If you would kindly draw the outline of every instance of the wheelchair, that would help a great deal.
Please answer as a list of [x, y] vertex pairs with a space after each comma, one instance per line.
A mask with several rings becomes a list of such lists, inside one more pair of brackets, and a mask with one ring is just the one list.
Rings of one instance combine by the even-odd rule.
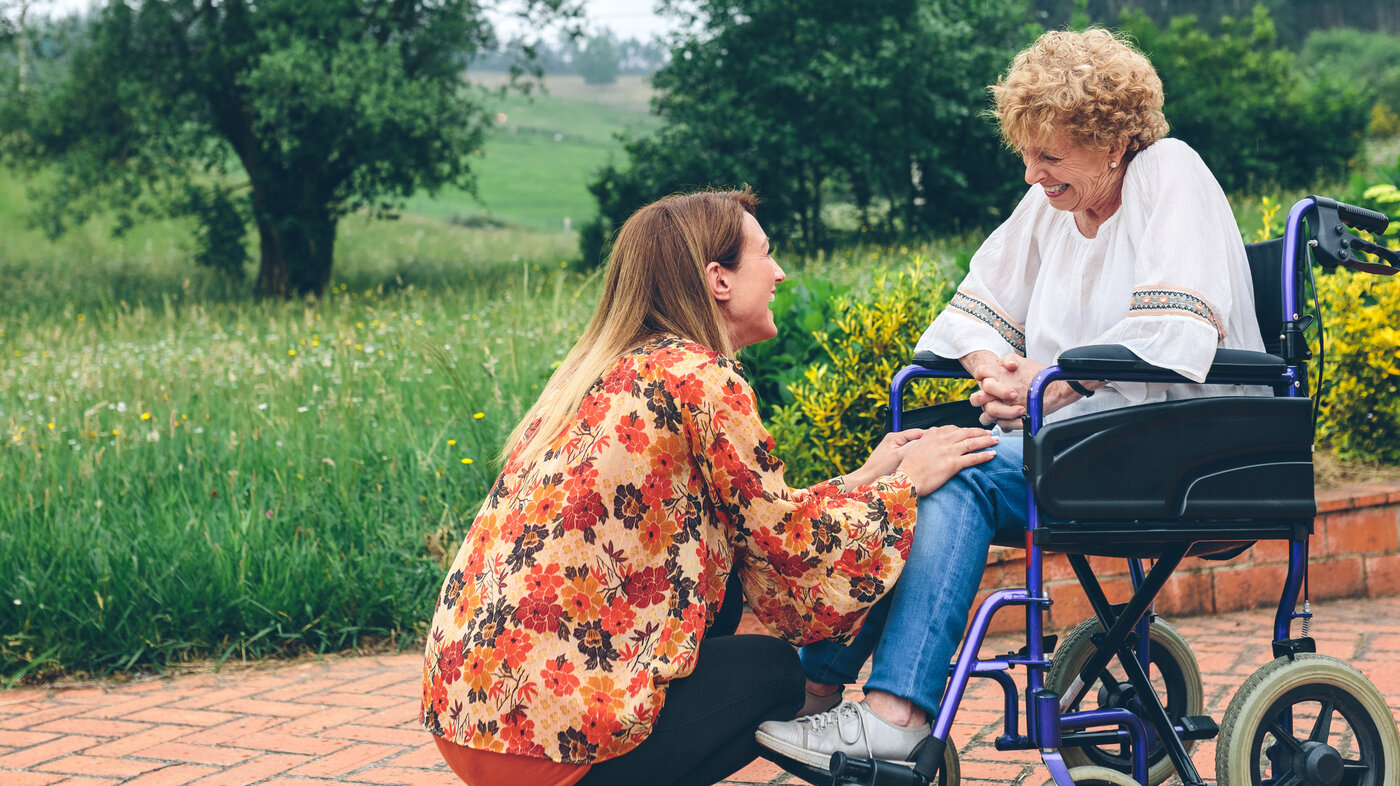
[[[959, 703], [972, 677], [993, 679], [1004, 694], [1004, 733], [994, 741], [998, 750], [1039, 750], [1054, 786], [1155, 786], [1175, 773], [1184, 786], [1204, 785], [1188, 751], [1199, 740], [1217, 738], [1216, 781], [1223, 786], [1395, 786], [1400, 783], [1400, 736], [1386, 701], [1366, 676], [1345, 662], [1316, 652], [1306, 591], [1309, 538], [1316, 513], [1312, 469], [1315, 412], [1306, 362], [1312, 356], [1306, 332], [1320, 317], [1301, 308], [1310, 255], [1321, 265], [1389, 275], [1400, 269], [1400, 255], [1347, 231], [1347, 226], [1381, 234], [1389, 223], [1384, 214], [1312, 195], [1292, 205], [1284, 237], [1246, 246], [1265, 353], [1219, 349], [1205, 383], [1268, 386], [1273, 396], [1225, 396], [1132, 406], [1044, 424], [1042, 409], [1043, 388], [1055, 380], [1183, 383], [1184, 376], [1145, 363], [1121, 346], [1086, 346], [1066, 351], [1032, 381], [1023, 425], [1030, 514], [1025, 528], [998, 532], [994, 543], [1026, 548], [1026, 587], [994, 591], [974, 613], [928, 739], [912, 763], [864, 760], [836, 753], [825, 772], [770, 752], [765, 756], [812, 784], [883, 786], [951, 786], [959, 782], [957, 748], [948, 738]], [[1289, 566], [1273, 621], [1273, 659], [1242, 683], [1219, 724], [1204, 714], [1200, 671], [1186, 641], [1152, 611], [1154, 597], [1184, 558], [1232, 559], [1260, 540], [1288, 541]], [[921, 377], [967, 377], [958, 361], [920, 352], [890, 383], [891, 428], [974, 425], [979, 412], [964, 401], [903, 412], [906, 383]], [[1049, 599], [1043, 589], [1042, 560], [1046, 552], [1064, 552], [1095, 614], [1060, 642], [1043, 632]], [[978, 652], [996, 610], [1018, 606], [1026, 611], [1026, 647], [985, 660]], [[1127, 559], [1134, 592], [1124, 604], [1110, 603], [1089, 565], [1089, 556]], [[1018, 716], [1017, 687], [1008, 671], [1025, 667], [1024, 730]]]

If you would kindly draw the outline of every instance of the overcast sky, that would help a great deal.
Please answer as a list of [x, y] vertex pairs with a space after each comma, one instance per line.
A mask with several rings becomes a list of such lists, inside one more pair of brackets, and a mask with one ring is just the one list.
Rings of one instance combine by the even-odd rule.
[[[668, 30], [667, 22], [655, 13], [656, 0], [583, 0], [590, 27], [609, 27], [621, 38], [633, 38], [647, 39]], [[62, 13], [83, 9], [95, 4], [95, 0], [34, 0], [34, 7]], [[511, 30], [501, 29], [502, 38], [510, 36]]]

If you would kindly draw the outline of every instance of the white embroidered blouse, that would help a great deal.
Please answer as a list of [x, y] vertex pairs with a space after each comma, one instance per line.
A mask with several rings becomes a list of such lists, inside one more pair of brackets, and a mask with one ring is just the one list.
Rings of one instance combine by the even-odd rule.
[[[1251, 280], [1241, 237], [1224, 193], [1197, 153], [1180, 140], [1163, 139], [1136, 154], [1125, 171], [1121, 207], [1088, 239], [1079, 232], [1072, 213], [1053, 208], [1040, 185], [1032, 185], [1011, 216], [989, 236], [971, 260], [970, 269], [950, 303], [920, 338], [916, 348], [956, 359], [976, 350], [1020, 354], [1047, 365], [1054, 364], [1063, 350], [1086, 345], [1119, 343], [1150, 364], [1174, 370], [1191, 380], [1203, 381], [1217, 347], [1264, 351], [1255, 317]], [[1053, 420], [1134, 404], [1213, 395], [1244, 395], [1264, 392], [1254, 387], [1111, 383], [1092, 397], [1078, 400], [1048, 417]]]

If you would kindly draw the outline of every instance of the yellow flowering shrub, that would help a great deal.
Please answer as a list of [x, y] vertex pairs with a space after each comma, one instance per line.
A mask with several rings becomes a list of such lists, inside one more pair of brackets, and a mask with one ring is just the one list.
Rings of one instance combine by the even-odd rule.
[[[769, 424], [780, 454], [787, 463], [786, 482], [798, 488], [859, 468], [885, 427], [890, 379], [912, 358], [918, 337], [950, 298], [954, 288], [917, 258], [912, 266], [894, 274], [877, 277], [872, 288], [864, 293], [843, 295], [834, 301], [834, 320], [827, 329], [814, 332], [823, 359], [807, 368], [801, 379], [788, 386], [794, 402], [777, 409]], [[905, 406], [909, 408], [967, 397], [973, 389], [971, 380], [921, 380], [906, 389]]]
[[1330, 445], [1341, 459], [1400, 464], [1400, 331], [1393, 327], [1400, 312], [1400, 280], [1339, 269], [1316, 278], [1326, 331], [1324, 392], [1318, 437], [1320, 442]]

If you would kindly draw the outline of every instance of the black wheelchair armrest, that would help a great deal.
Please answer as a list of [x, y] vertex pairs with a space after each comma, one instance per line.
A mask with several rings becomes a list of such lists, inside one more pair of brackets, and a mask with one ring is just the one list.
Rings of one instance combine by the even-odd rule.
[[[1190, 382], [1187, 378], [1173, 371], [1149, 364], [1121, 345], [1091, 345], [1068, 349], [1059, 356], [1058, 365], [1065, 376], [1077, 379], [1096, 379], [1111, 380], [1122, 376], [1148, 374], [1161, 378], [1152, 380], [1167, 383]], [[1206, 379], [1206, 383], [1278, 385], [1287, 369], [1286, 361], [1281, 357], [1261, 352], [1233, 349], [1218, 349]]]
[[958, 359], [947, 358], [939, 356], [929, 350], [923, 350], [915, 353], [912, 359], [912, 363], [927, 370], [945, 372], [957, 372], [966, 375], [966, 371]]

